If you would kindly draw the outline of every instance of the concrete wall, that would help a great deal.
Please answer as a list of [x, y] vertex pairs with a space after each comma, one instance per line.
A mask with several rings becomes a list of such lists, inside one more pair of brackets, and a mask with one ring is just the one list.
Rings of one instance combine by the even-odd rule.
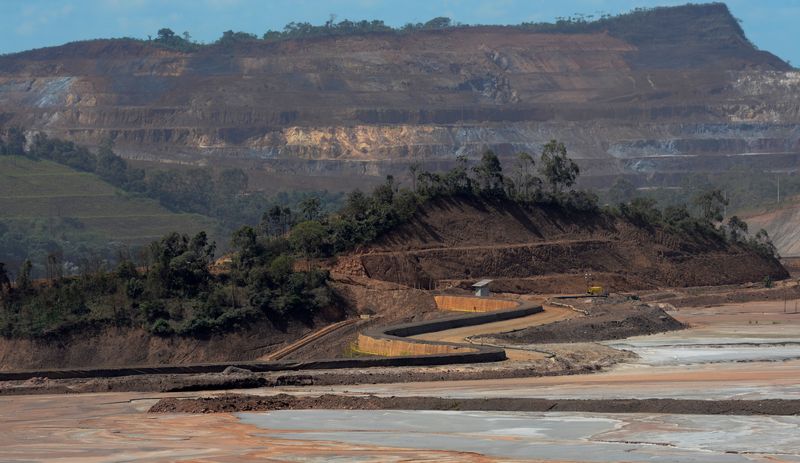
[[489, 312], [517, 307], [520, 303], [516, 301], [491, 298], [484, 298], [469, 296], [435, 295], [434, 298], [437, 306], [440, 310], [472, 312]]
[[474, 352], [477, 350], [467, 346], [463, 346], [440, 343], [431, 343], [414, 340], [396, 339], [378, 338], [363, 334], [359, 334], [358, 339], [358, 350], [364, 353], [375, 355], [389, 356], [431, 355], [470, 352]]

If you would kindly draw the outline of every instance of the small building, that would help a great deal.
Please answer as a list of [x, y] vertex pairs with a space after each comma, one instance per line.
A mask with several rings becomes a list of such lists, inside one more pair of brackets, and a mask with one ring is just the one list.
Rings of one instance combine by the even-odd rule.
[[486, 297], [490, 296], [489, 284], [493, 281], [485, 278], [484, 280], [481, 280], [471, 286], [474, 288], [476, 297]]

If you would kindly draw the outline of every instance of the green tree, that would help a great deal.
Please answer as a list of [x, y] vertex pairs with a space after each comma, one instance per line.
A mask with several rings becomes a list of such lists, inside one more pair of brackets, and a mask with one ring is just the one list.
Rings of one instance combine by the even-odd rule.
[[702, 218], [708, 222], [718, 222], [723, 220], [723, 215], [724, 207], [728, 205], [728, 200], [723, 195], [722, 191], [716, 188], [699, 194], [694, 199], [694, 204], [699, 208]]
[[673, 227], [685, 227], [690, 224], [693, 220], [690, 213], [685, 204], [675, 205], [667, 206], [664, 210], [663, 216], [666, 223]]
[[239, 42], [252, 41], [258, 40], [258, 37], [254, 34], [238, 31], [227, 30], [229, 31], [224, 31], [222, 37], [215, 42], [220, 45], [227, 46], [232, 45]]
[[263, 233], [268, 236], [277, 237], [285, 234], [291, 226], [294, 220], [291, 209], [287, 207], [283, 207], [279, 205], [272, 205], [262, 216], [260, 227]]
[[190, 239], [187, 235], [172, 233], [157, 242], [153, 242], [150, 247], [150, 251], [154, 264], [152, 270], [148, 275], [148, 281], [150, 285], [156, 292], [166, 296], [173, 295], [193, 296], [206, 289], [211, 278], [209, 267], [213, 259], [216, 244], [209, 242], [205, 232], [200, 232]]
[[448, 17], [435, 17], [424, 24], [423, 29], [444, 29], [452, 26], [452, 20]]
[[755, 250], [763, 255], [771, 257], [780, 258], [776, 248], [773, 243], [768, 233], [765, 229], [760, 229], [750, 241], [750, 244]]
[[386, 180], [384, 183], [378, 186], [373, 190], [372, 197], [377, 204], [382, 205], [391, 205], [394, 199], [397, 189], [392, 175], [387, 175]]
[[417, 191], [417, 185], [418, 173], [421, 168], [421, 164], [416, 161], [409, 165], [408, 169], [412, 184], [412, 190], [415, 194]]
[[301, 253], [308, 259], [322, 254], [322, 248], [324, 244], [326, 235], [324, 227], [318, 221], [305, 221], [298, 224], [293, 228], [289, 237], [289, 241], [292, 247], [296, 252]]
[[738, 242], [742, 240], [747, 235], [748, 231], [748, 227], [747, 223], [736, 216], [733, 216], [728, 219], [726, 227], [730, 237], [733, 241]]
[[128, 179], [127, 164], [124, 160], [113, 152], [113, 141], [108, 137], [100, 146], [97, 153], [95, 171], [99, 176], [117, 186], [124, 187]]
[[535, 193], [541, 188], [541, 181], [534, 175], [535, 161], [531, 155], [526, 152], [521, 152], [517, 154], [517, 159], [515, 164], [514, 179], [513, 184], [516, 198], [525, 201], [531, 201]]
[[157, 40], [165, 42], [168, 42], [177, 36], [176, 35], [171, 29], [167, 28], [163, 28], [158, 30], [157, 35]]
[[468, 171], [468, 161], [466, 156], [460, 153], [456, 158], [456, 164], [451, 170], [447, 172], [443, 179], [446, 188], [449, 194], [459, 194], [470, 193], [472, 190], [472, 181], [469, 176]]
[[473, 171], [476, 175], [476, 179], [482, 192], [493, 194], [498, 194], [502, 193], [504, 184], [504, 178], [502, 172], [502, 168], [499, 159], [493, 151], [487, 150], [483, 155], [480, 162], [477, 166], [473, 167]]
[[258, 241], [256, 232], [251, 226], [243, 226], [233, 233], [231, 240], [231, 246], [235, 253], [233, 261], [233, 268], [235, 276], [243, 280], [245, 275], [256, 265], [262, 253]]
[[306, 220], [317, 220], [321, 213], [321, 201], [318, 195], [310, 195], [302, 200], [300, 203], [300, 209], [303, 215]]
[[578, 165], [568, 157], [566, 148], [564, 144], [556, 140], [552, 140], [544, 146], [541, 156], [540, 172], [550, 186], [552, 194], [558, 194], [565, 188], [571, 187], [575, 182], [580, 172]]
[[356, 220], [361, 220], [365, 219], [372, 208], [370, 198], [358, 189], [352, 191], [347, 195], [344, 206], [342, 210], [343, 215], [350, 217]]
[[637, 197], [628, 203], [621, 203], [619, 206], [621, 213], [633, 222], [645, 226], [651, 226], [660, 222], [662, 218], [662, 213], [657, 207], [656, 201], [650, 198]]

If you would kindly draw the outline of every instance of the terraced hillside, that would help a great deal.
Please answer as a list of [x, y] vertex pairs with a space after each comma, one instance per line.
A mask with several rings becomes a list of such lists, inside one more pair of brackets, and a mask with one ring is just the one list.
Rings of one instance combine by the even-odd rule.
[[174, 213], [162, 207], [154, 200], [129, 196], [92, 174], [77, 171], [53, 162], [17, 156], [0, 156], [0, 259], [14, 269], [30, 250], [39, 250], [33, 252], [35, 265], [41, 264], [46, 252], [62, 248], [66, 258], [75, 259], [87, 249], [109, 250], [109, 242], [127, 245], [143, 244], [173, 231], [192, 232], [212, 229], [212, 221], [199, 215]]
[[421, 162], [432, 168], [449, 165], [459, 153], [475, 158], [488, 147], [505, 157], [521, 150], [536, 152], [553, 137], [564, 141], [581, 164], [586, 180], [607, 184], [610, 176], [626, 173], [643, 181], [657, 177], [678, 178], [685, 172], [719, 171], [732, 165], [793, 169], [800, 158], [800, 74], [774, 55], [754, 48], [724, 3], [644, 10], [592, 23], [511, 27], [479, 26], [408, 32], [383, 32], [274, 41], [250, 40], [181, 51], [135, 40], [94, 40], [0, 57], [0, 122], [93, 145], [112, 137], [119, 152], [131, 158], [198, 162], [248, 159], [274, 177], [295, 176], [356, 179], [405, 172], [410, 163]]

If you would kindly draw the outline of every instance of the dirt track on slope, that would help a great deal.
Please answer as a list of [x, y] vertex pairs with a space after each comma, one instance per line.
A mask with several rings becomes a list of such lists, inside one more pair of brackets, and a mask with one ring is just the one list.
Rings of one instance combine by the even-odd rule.
[[520, 411], [533, 412], [586, 412], [609, 413], [658, 413], [724, 415], [800, 415], [800, 400], [773, 399], [769, 400], [715, 400], [647, 399], [597, 399], [593, 400], [522, 398], [453, 399], [431, 397], [397, 397], [351, 396], [327, 394], [316, 397], [301, 397], [284, 394], [266, 397], [229, 394], [218, 397], [189, 399], [171, 398], [162, 399], [148, 410], [152, 413], [227, 413], [249, 411], [294, 410], [311, 409], [406, 410]]

